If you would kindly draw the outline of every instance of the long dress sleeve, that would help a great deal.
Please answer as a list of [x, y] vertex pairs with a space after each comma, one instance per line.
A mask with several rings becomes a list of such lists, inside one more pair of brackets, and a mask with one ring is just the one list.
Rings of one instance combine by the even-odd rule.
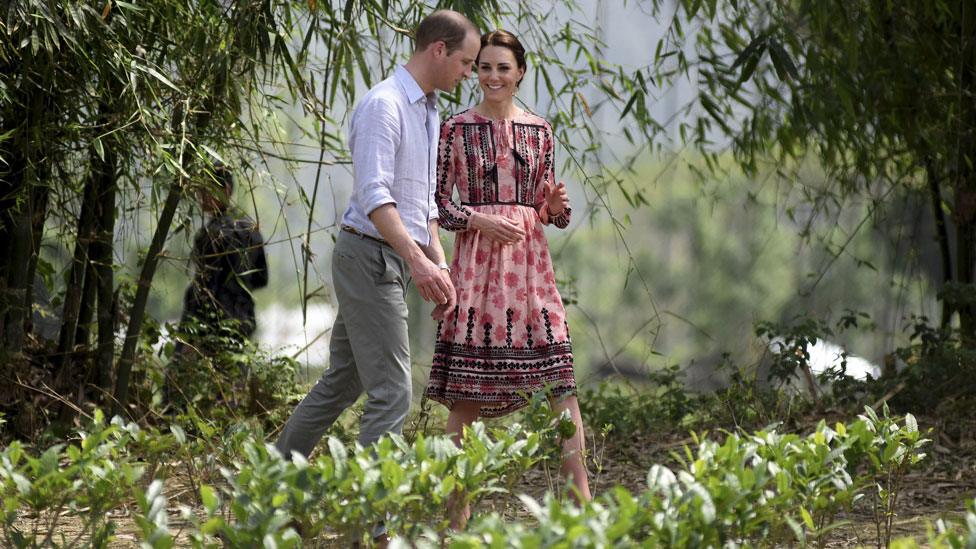
[[545, 191], [546, 183], [555, 184], [554, 171], [554, 138], [550, 127], [547, 123], [540, 142], [540, 159], [541, 165], [538, 171], [539, 176], [536, 184], [534, 205], [543, 224], [552, 224], [561, 229], [567, 227], [570, 221], [571, 213], [571, 208], [567, 206], [564, 210], [557, 215], [551, 215], [547, 207]]
[[448, 119], [441, 127], [438, 151], [436, 201], [439, 215], [439, 227], [449, 231], [463, 231], [468, 229], [468, 220], [473, 212], [461, 204], [453, 200], [454, 189], [458, 180], [459, 166], [455, 141], [456, 125], [453, 119]]

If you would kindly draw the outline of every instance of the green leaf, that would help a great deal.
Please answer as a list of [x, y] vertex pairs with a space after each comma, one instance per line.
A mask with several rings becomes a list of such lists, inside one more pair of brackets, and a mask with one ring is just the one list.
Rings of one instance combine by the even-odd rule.
[[170, 429], [174, 436], [177, 442], [181, 445], [185, 445], [187, 440], [185, 432], [182, 427], [176, 424], [171, 424]]
[[764, 43], [757, 51], [744, 60], [737, 83], [740, 84], [744, 82], [753, 76], [763, 53], [765, 49]]
[[751, 58], [755, 57], [761, 54], [765, 47], [767, 38], [766, 34], [764, 33], [755, 37], [738, 55], [730, 68], [734, 69], [743, 64]]
[[625, 106], [620, 115], [619, 120], [623, 120], [630, 111], [638, 99], [643, 97], [644, 93], [642, 90], [637, 90], [631, 97]]
[[906, 430], [910, 433], [914, 433], [918, 432], [918, 424], [916, 419], [911, 413], [905, 414], [905, 426]]
[[815, 530], [815, 524], [813, 518], [806, 508], [801, 506], [800, 511], [803, 521], [807, 528], [812, 531]]
[[161, 82], [175, 91], [182, 93], [180, 89], [167, 78], [152, 67], [138, 67], [140, 68], [154, 77]]
[[224, 524], [224, 520], [220, 517], [213, 517], [206, 521], [200, 528], [200, 532], [203, 534], [212, 535], [216, 533], [221, 530]]
[[200, 143], [200, 147], [216, 160], [222, 163], [226, 164], [226, 162], [220, 154], [206, 144]]
[[778, 77], [784, 81], [791, 79], [798, 80], [799, 76], [796, 66], [789, 54], [777, 40], [771, 38], [768, 43], [770, 58]]
[[219, 500], [214, 489], [210, 486], [205, 484], [200, 487], [201, 502], [208, 512], [209, 514], [213, 514], [216, 510], [219, 504]]

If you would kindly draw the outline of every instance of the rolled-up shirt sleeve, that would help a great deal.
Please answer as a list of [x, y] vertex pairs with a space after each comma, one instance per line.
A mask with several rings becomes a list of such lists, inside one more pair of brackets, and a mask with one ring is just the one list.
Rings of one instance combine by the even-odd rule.
[[350, 146], [352, 154], [354, 182], [352, 200], [356, 201], [367, 216], [376, 209], [386, 204], [397, 204], [391, 191], [395, 175], [396, 153], [400, 140], [400, 122], [397, 107], [394, 102], [382, 97], [373, 97], [367, 102], [359, 106], [351, 126]]

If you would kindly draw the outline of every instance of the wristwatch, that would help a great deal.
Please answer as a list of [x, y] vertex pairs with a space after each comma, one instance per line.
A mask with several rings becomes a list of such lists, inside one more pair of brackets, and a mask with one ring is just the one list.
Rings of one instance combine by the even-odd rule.
[[447, 263], [442, 261], [442, 262], [438, 263], [437, 266], [439, 269], [448, 271], [448, 273], [452, 273], [450, 267]]

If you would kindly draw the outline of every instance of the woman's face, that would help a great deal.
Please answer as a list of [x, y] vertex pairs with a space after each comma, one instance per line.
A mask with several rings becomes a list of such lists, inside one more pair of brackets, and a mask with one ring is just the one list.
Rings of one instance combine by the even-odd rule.
[[517, 89], [517, 84], [524, 74], [526, 69], [518, 67], [514, 54], [510, 49], [504, 47], [490, 45], [485, 47], [480, 51], [477, 68], [479, 84], [483, 91], [486, 100], [494, 101], [511, 100]]

